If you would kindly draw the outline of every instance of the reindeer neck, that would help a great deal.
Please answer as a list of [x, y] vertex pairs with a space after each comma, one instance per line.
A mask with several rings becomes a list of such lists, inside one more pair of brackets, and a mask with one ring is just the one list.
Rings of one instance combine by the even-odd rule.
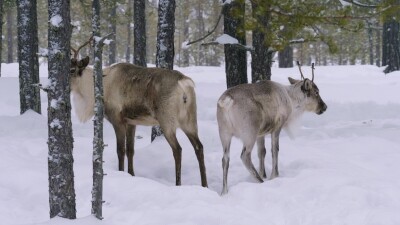
[[295, 84], [286, 86], [286, 89], [289, 96], [291, 100], [292, 104], [292, 114], [297, 117], [298, 116], [302, 114], [305, 110], [304, 102], [306, 101], [306, 97], [302, 91], [301, 90], [301, 84], [299, 83]]
[[95, 103], [94, 93], [93, 70], [90, 68], [86, 68], [82, 73], [81, 77], [71, 77], [71, 88], [73, 100], [75, 111], [78, 117], [81, 122], [85, 122], [92, 117], [94, 113], [93, 108], [94, 110], [94, 101]]

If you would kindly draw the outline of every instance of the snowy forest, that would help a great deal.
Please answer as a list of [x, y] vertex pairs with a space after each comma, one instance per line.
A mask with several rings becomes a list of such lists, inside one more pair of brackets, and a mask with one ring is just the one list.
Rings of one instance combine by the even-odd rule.
[[1, 43], [0, 50], [0, 224], [72, 224], [76, 225], [115, 224], [274, 224], [306, 225], [323, 224], [400, 225], [400, 138], [400, 0], [322, 0], [296, 1], [254, 0], [24, 0], [0, 0]]

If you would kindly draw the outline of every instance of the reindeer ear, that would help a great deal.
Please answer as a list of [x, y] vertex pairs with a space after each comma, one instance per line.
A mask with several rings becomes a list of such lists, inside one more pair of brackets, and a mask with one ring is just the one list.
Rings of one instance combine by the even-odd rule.
[[290, 77], [288, 77], [288, 79], [290, 83], [290, 84], [294, 84], [300, 81], [295, 79], [294, 79]]
[[312, 87], [312, 81], [308, 79], [305, 79], [304, 82], [304, 88], [306, 91], [310, 91]]
[[86, 67], [89, 63], [89, 58], [87, 55], [86, 57], [79, 61], [79, 68], [86, 68]]
[[76, 66], [77, 62], [78, 61], [74, 58], [72, 58], [71, 61], [71, 66]]

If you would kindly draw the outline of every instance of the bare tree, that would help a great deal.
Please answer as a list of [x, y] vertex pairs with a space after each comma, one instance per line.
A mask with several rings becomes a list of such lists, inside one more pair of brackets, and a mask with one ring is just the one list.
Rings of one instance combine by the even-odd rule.
[[[50, 218], [57, 216], [73, 219], [76, 219], [76, 208], [74, 184], [73, 159], [73, 142], [71, 116], [70, 89], [70, 40], [72, 30], [70, 16], [70, 5], [69, 0], [48, 0], [49, 21], [48, 38], [48, 63], [49, 85], [46, 89], [48, 92], [48, 142], [49, 154], [48, 158], [49, 188]], [[26, 0], [25, 2], [32, 2], [34, 1]]]
[[[4, 36], [3, 35], [3, 31], [2, 27], [3, 21], [3, 9], [4, 7], [3, 0], [0, 0], [0, 27], [1, 25], [0, 30], [0, 37]], [[2, 59], [1, 54], [2, 56], [2, 46], [3, 42], [1, 38], [0, 42], [0, 78], [1, 76], [1, 64], [2, 60], [1, 59]]]
[[40, 95], [40, 90], [33, 85], [39, 83], [39, 77], [38, 48], [38, 33], [36, 0], [17, 0], [18, 22], [18, 50], [19, 72], [20, 94], [20, 113], [22, 114], [31, 109], [41, 114]]
[[116, 40], [117, 34], [116, 36], [117, 29], [117, 25], [116, 27], [117, 21], [117, 17], [116, 19], [117, 13], [117, 5], [116, 0], [111, 0], [109, 4], [110, 4], [110, 9], [108, 21], [108, 28], [110, 33], [114, 33], [113, 34], [111, 38], [113, 41], [110, 43], [109, 48], [109, 55], [108, 65], [110, 65], [116, 63], [116, 55], [117, 51], [116, 44]]
[[[239, 48], [236, 45], [226, 44], [224, 45], [225, 53], [225, 68], [228, 88], [244, 83], [248, 83], [247, 74], [247, 69], [246, 50]], [[239, 44], [245, 45], [246, 42], [244, 26], [244, 20], [245, 0], [233, 0], [229, 3], [225, 0], [224, 0], [225, 4], [223, 9], [224, 21], [224, 33], [229, 35], [235, 38], [239, 41]]]
[[146, 1], [144, 0], [134, 0], [134, 64], [144, 67], [148, 66], [147, 65], [146, 60], [146, 19], [145, 15], [146, 5]]
[[13, 9], [11, 6], [6, 9], [6, 14], [7, 32], [7, 63], [12, 63], [14, 60], [14, 51], [13, 47], [14, 43], [13, 38], [14, 37], [13, 32], [14, 22]]
[[129, 63], [130, 63], [131, 59], [131, 45], [132, 33], [131, 29], [132, 21], [132, 10], [133, 0], [128, 0], [127, 4], [128, 4], [127, 10], [126, 13], [128, 19], [128, 23], [126, 24], [127, 32], [127, 43], [125, 57], [125, 61]]
[[[94, 128], [93, 151], [93, 177], [92, 200], [92, 214], [96, 216], [99, 219], [103, 219], [102, 215], [103, 193], [103, 179], [104, 175], [103, 166], [103, 153], [104, 149], [103, 134], [104, 108], [103, 93], [104, 93], [103, 86], [102, 61], [102, 52], [103, 42], [107, 36], [111, 36], [116, 34], [111, 33], [104, 38], [100, 38], [100, 0], [93, 0], [92, 5], [92, 25], [94, 45], [94, 53], [93, 58], [95, 58], [93, 71], [94, 81], [94, 97], [95, 101], [94, 112]], [[110, 60], [112, 59], [110, 55]]]
[[[175, 5], [175, 0], [159, 0], [158, 17], [157, 47], [156, 66], [160, 68], [173, 69], [174, 55], [174, 42], [175, 20], [175, 16], [174, 16], [176, 4]], [[162, 134], [161, 128], [158, 125], [152, 128], [151, 140], [153, 141], [157, 136], [161, 136]]]

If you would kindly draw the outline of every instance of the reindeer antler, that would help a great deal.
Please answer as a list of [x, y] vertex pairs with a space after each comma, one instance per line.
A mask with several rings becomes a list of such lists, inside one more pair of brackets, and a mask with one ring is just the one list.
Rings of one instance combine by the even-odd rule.
[[302, 80], [304, 80], [305, 79], [303, 74], [301, 70], [301, 66], [298, 60], [297, 63], [301, 76]]
[[93, 34], [89, 39], [88, 41], [87, 41], [78, 48], [77, 50], [75, 49], [71, 46], [71, 49], [74, 53], [74, 57], [72, 58], [76, 59], [77, 59], [77, 58], [79, 51], [93, 40]]
[[314, 71], [315, 69], [314, 64], [313, 62], [311, 68], [312, 66], [312, 82], [314, 79]]

